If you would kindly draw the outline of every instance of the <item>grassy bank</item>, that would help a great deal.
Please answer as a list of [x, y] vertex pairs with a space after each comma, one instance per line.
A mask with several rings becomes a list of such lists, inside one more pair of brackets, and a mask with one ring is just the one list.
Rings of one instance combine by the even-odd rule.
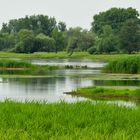
[[140, 56], [131, 56], [133, 57], [128, 57], [120, 58], [117, 60], [110, 61], [106, 66], [105, 65], [104, 71], [110, 73], [125, 73], [136, 74], [140, 74]]
[[9, 69], [7, 68], [12, 69], [16, 68], [14, 69], [18, 68], [16, 69], [21, 68], [31, 68], [33, 66], [30, 62], [24, 61], [13, 60], [7, 59], [0, 59], [0, 69]]
[[79, 140], [89, 140], [93, 139], [98, 140], [98, 139], [102, 140], [106, 139], [107, 140], [131, 140], [133, 139], [138, 140], [140, 136], [140, 108], [133, 108], [119, 107], [115, 105], [109, 105], [100, 103], [94, 104], [88, 102], [74, 103], [73, 104], [61, 103], [48, 104], [44, 103], [41, 104], [37, 103], [16, 103], [7, 101], [0, 104], [0, 140], [16, 140], [14, 139], [22, 140], [43, 140], [47, 139], [58, 140], [74, 140], [72, 139]]
[[0, 74], [3, 75], [44, 75], [49, 71], [54, 70], [60, 68], [56, 66], [41, 65], [43, 66], [40, 65], [37, 65], [31, 64], [31, 62], [20, 60], [16, 60], [4, 59], [0, 59]]
[[116, 88], [100, 87], [87, 87], [85, 88], [80, 88], [75, 91], [74, 91], [70, 93], [67, 94], [69, 94], [85, 97], [95, 99], [111, 99], [109, 98], [116, 99], [127, 99], [136, 100], [140, 100], [140, 90], [139, 88], [133, 89], [134, 88], [130, 89], [120, 88]]
[[14, 53], [10, 53], [0, 52], [0, 58], [40, 58], [44, 59], [55, 58], [68, 58], [79, 59], [83, 58], [81, 59], [85, 58], [93, 60], [106, 61], [115, 60], [119, 58], [130, 57], [135, 56], [137, 56], [135, 55], [140, 56], [140, 54], [130, 54], [132, 55], [126, 54], [119, 54], [109, 55], [105, 54], [97, 55], [90, 55], [89, 53], [85, 52], [74, 52], [72, 56], [69, 56], [67, 52], [51, 53], [40, 52], [31, 54], [24, 54]]

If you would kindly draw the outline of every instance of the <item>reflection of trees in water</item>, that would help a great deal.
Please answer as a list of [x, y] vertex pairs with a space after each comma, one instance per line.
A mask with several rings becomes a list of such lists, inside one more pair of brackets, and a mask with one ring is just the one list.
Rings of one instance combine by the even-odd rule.
[[82, 81], [81, 80], [80, 78], [74, 78], [74, 81], [73, 79], [75, 87], [79, 87], [80, 86]]
[[39, 90], [43, 89], [47, 89], [48, 87], [52, 87], [53, 85], [53, 88], [56, 84], [61, 83], [61, 84], [65, 83], [66, 78], [62, 77], [52, 77], [48, 78], [3, 78], [3, 81], [7, 81], [8, 83], [17, 85], [24, 86], [27, 88], [31, 87], [33, 89], [41, 89]]
[[140, 81], [138, 80], [94, 80], [93, 83], [93, 85], [100, 86], [140, 86]]
[[55, 84], [57, 82], [55, 81], [59, 81], [58, 80], [62, 82], [63, 81], [66, 79], [63, 77], [58, 77], [60, 78], [56, 77], [46, 77], [48, 78], [44, 77], [46, 78], [4, 78], [2, 79], [7, 81], [8, 79], [8, 82], [13, 83], [25, 84], [26, 86], [26, 84], [29, 85], [37, 85], [35, 84], [40, 85]]
[[0, 74], [3, 75], [23, 75], [30, 74], [32, 72], [28, 70], [0, 70]]

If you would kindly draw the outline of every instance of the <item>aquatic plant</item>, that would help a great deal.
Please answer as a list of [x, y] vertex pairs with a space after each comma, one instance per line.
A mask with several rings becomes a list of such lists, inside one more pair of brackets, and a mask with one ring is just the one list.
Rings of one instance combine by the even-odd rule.
[[103, 70], [104, 72], [113, 73], [126, 73], [135, 74], [139, 74], [140, 72], [140, 56], [134, 56], [132, 57], [126, 57], [116, 60], [111, 61], [105, 66]]

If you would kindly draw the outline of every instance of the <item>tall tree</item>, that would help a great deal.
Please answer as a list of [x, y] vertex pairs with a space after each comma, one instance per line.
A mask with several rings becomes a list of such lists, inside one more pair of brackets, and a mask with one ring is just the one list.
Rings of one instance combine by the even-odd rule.
[[65, 22], [60, 21], [58, 24], [58, 27], [59, 31], [64, 32], [67, 30]]
[[103, 27], [103, 32], [100, 37], [97, 41], [96, 46], [97, 44], [96, 48], [97, 46], [96, 50], [97, 48], [97, 52], [104, 53], [110, 53], [115, 51], [119, 51], [120, 45], [120, 41], [118, 37], [119, 36], [114, 35], [112, 30], [111, 26], [107, 25]]
[[2, 30], [0, 31], [5, 32], [10, 32], [8, 33], [14, 32], [18, 32], [22, 29], [26, 29], [31, 30], [36, 34], [42, 33], [46, 35], [51, 36], [52, 33], [55, 28], [57, 27], [55, 18], [49, 17], [45, 15], [35, 15], [31, 16], [28, 17], [27, 15], [25, 18], [23, 18], [10, 20], [8, 24], [3, 23]]
[[140, 28], [139, 21], [137, 20], [131, 19], [127, 21], [123, 24], [123, 25], [121, 29], [120, 36], [121, 42], [122, 46], [121, 44], [121, 49], [130, 54], [134, 51], [140, 51]]
[[32, 31], [31, 30], [23, 29], [18, 33], [19, 39], [19, 41], [16, 45], [16, 49], [15, 47], [16, 51], [16, 52], [25, 53], [32, 53], [33, 52], [34, 42], [34, 36]]
[[47, 52], [55, 52], [55, 40], [52, 38], [43, 34], [40, 34], [36, 36], [34, 46], [34, 53], [35, 51], [39, 51], [44, 52], [42, 51]]
[[64, 51], [62, 50], [66, 49], [66, 41], [65, 37], [64, 32], [59, 31], [56, 29], [55, 29], [52, 34], [52, 37], [55, 41], [55, 52], [57, 53], [59, 51]]
[[138, 19], [139, 15], [138, 11], [136, 9], [130, 8], [125, 9], [123, 8], [112, 8], [104, 12], [101, 12], [93, 17], [92, 27], [91, 30], [99, 35], [103, 33], [103, 27], [106, 25], [110, 25], [114, 32], [119, 32], [121, 28], [122, 27], [124, 22], [125, 22], [129, 19]]

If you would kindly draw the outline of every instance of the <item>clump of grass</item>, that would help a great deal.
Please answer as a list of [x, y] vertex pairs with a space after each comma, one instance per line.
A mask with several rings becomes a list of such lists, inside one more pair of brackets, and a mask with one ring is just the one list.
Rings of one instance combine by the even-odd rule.
[[30, 62], [26, 61], [10, 60], [8, 59], [0, 59], [0, 68], [30, 68], [32, 65]]
[[33, 65], [33, 66], [30, 72], [30, 75], [44, 75], [48, 74], [48, 71], [56, 70], [60, 68], [57, 66], [41, 65]]
[[125, 140], [132, 139], [139, 140], [140, 134], [140, 107], [135, 108], [118, 107], [120, 106], [101, 103], [94, 104], [91, 102], [85, 102], [73, 103], [69, 104], [64, 102], [51, 104], [46, 104], [46, 102], [42, 103], [33, 103], [35, 102], [27, 103], [18, 103], [10, 101], [5, 101], [4, 103], [0, 102], [0, 139], [2, 140], [6, 139], [7, 140], [11, 140], [15, 139], [22, 140], [32, 140], [30, 139], [38, 140], [53, 139], [51, 140], [59, 139], [66, 140], [79, 139], [88, 140], [95, 139], [118, 140], [122, 139]]
[[106, 72], [113, 73], [126, 73], [135, 74], [139, 74], [140, 72], [140, 56], [134, 56], [132, 57], [124, 57], [126, 58], [111, 61], [107, 64], [103, 70]]
[[35, 65], [30, 63], [32, 62], [20, 60], [13, 60], [5, 59], [1, 59], [0, 62], [0, 74], [3, 75], [44, 75], [48, 73], [48, 71], [50, 71], [55, 70], [59, 68], [58, 66], [40, 65]]

